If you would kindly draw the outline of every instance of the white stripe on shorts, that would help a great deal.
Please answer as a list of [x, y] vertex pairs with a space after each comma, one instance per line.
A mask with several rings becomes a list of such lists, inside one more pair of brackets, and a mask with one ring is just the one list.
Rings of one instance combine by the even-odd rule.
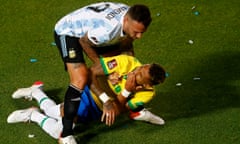
[[68, 54], [66, 46], [66, 40], [64, 35], [62, 36], [60, 36], [61, 48], [61, 49], [63, 56], [64, 57], [68, 56]]

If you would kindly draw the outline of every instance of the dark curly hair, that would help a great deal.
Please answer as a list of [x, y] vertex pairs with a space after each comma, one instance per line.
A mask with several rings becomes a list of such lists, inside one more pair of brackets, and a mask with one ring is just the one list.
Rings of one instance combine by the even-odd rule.
[[153, 63], [153, 64], [150, 65], [149, 73], [151, 77], [151, 83], [152, 85], [156, 85], [164, 82], [166, 77], [166, 73], [164, 69], [158, 64]]
[[141, 23], [146, 27], [148, 27], [152, 20], [150, 11], [148, 7], [142, 4], [136, 4], [132, 6], [131, 6], [128, 11], [127, 13], [132, 19]]

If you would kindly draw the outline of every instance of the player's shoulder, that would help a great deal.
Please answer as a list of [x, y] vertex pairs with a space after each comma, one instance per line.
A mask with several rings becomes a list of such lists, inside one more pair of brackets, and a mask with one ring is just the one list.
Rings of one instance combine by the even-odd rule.
[[115, 58], [120, 60], [133, 61], [131, 60], [135, 59], [135, 57], [130, 55], [125, 54], [122, 54], [115, 56]]
[[121, 55], [116, 56], [116, 60], [117, 58], [118, 63], [121, 63], [126, 66], [127, 65], [133, 65], [134, 66], [141, 65], [141, 63], [136, 57], [129, 55], [125, 54], [121, 54]]
[[116, 7], [117, 6], [125, 6], [129, 7], [127, 4], [118, 2], [96, 2], [98, 3], [93, 3], [87, 6], [99, 6], [97, 7], [101, 8]]
[[93, 3], [83, 7], [84, 8], [80, 8], [88, 11], [91, 10], [89, 11], [99, 12], [99, 13], [103, 12], [108, 9], [112, 9], [110, 10], [114, 9], [124, 7], [128, 9], [129, 7], [129, 6], [123, 3], [111, 2], [100, 2], [96, 3]]
[[110, 57], [103, 57], [101, 58], [104, 62], [109, 63], [109, 62], [114, 63], [116, 63], [116, 65], [120, 66], [121, 64], [126, 65], [124, 64], [136, 63], [140, 63], [138, 59], [136, 57], [124, 54], [119, 54], [121, 55], [118, 55]]
[[139, 59], [134, 56], [125, 54], [122, 54], [118, 56], [122, 57], [120, 58], [127, 60], [125, 61], [134, 62], [139, 62], [140, 64], [140, 61], [138, 60]]

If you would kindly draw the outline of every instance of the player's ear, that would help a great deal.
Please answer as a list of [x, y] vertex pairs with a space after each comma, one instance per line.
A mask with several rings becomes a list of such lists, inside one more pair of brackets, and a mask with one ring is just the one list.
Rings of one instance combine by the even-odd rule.
[[123, 21], [125, 22], [123, 23], [127, 23], [129, 20], [129, 16], [126, 14], [124, 17]]

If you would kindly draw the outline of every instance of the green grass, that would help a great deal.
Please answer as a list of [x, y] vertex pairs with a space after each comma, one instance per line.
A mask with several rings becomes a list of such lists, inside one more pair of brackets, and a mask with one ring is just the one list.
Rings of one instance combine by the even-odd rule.
[[[156, 62], [162, 64], [168, 72], [169, 76], [164, 84], [157, 87], [157, 97], [146, 107], [152, 107], [151, 111], [160, 115], [166, 119], [166, 125], [162, 127], [128, 120], [126, 116], [119, 117], [114, 126], [108, 127], [100, 123], [92, 123], [87, 130], [85, 126], [77, 136], [80, 143], [99, 144], [107, 143], [122, 144], [126, 143], [139, 144], [207, 144], [211, 143], [226, 144], [240, 144], [240, 88], [240, 64], [240, 33], [239, 0], [232, 0], [228, 1], [222, 0], [217, 1], [177, 0], [172, 1], [164, 0], [153, 0], [149, 1], [141, 0], [122, 0], [127, 4], [145, 3], [150, 7], [153, 18], [153, 22], [144, 36], [134, 44], [137, 57], [144, 63]], [[7, 124], [6, 119], [9, 113], [15, 110], [29, 107], [37, 103], [28, 101], [11, 99], [11, 94], [19, 87], [27, 87], [37, 80], [45, 81], [45, 89], [48, 95], [58, 102], [62, 101], [68, 82], [68, 74], [64, 72], [62, 63], [56, 47], [51, 45], [53, 41], [53, 28], [56, 21], [65, 14], [82, 6], [96, 1], [92, 0], [84, 1], [64, 0], [56, 1], [36, 1], [32, 0], [24, 1], [2, 0], [1, 5], [0, 34], [0, 98], [0, 126], [1, 144], [9, 144], [13, 143], [24, 144], [29, 143], [33, 144], [56, 143], [56, 141], [46, 134], [35, 123]], [[192, 9], [194, 5], [201, 15], [195, 16]], [[39, 60], [35, 63], [29, 62], [32, 57]], [[201, 77], [199, 81], [194, 81], [192, 77]], [[28, 138], [28, 134], [35, 134], [33, 139]], [[178, 82], [183, 84], [179, 87], [175, 86]], [[194, 41], [192, 45], [188, 43], [190, 39]]]

